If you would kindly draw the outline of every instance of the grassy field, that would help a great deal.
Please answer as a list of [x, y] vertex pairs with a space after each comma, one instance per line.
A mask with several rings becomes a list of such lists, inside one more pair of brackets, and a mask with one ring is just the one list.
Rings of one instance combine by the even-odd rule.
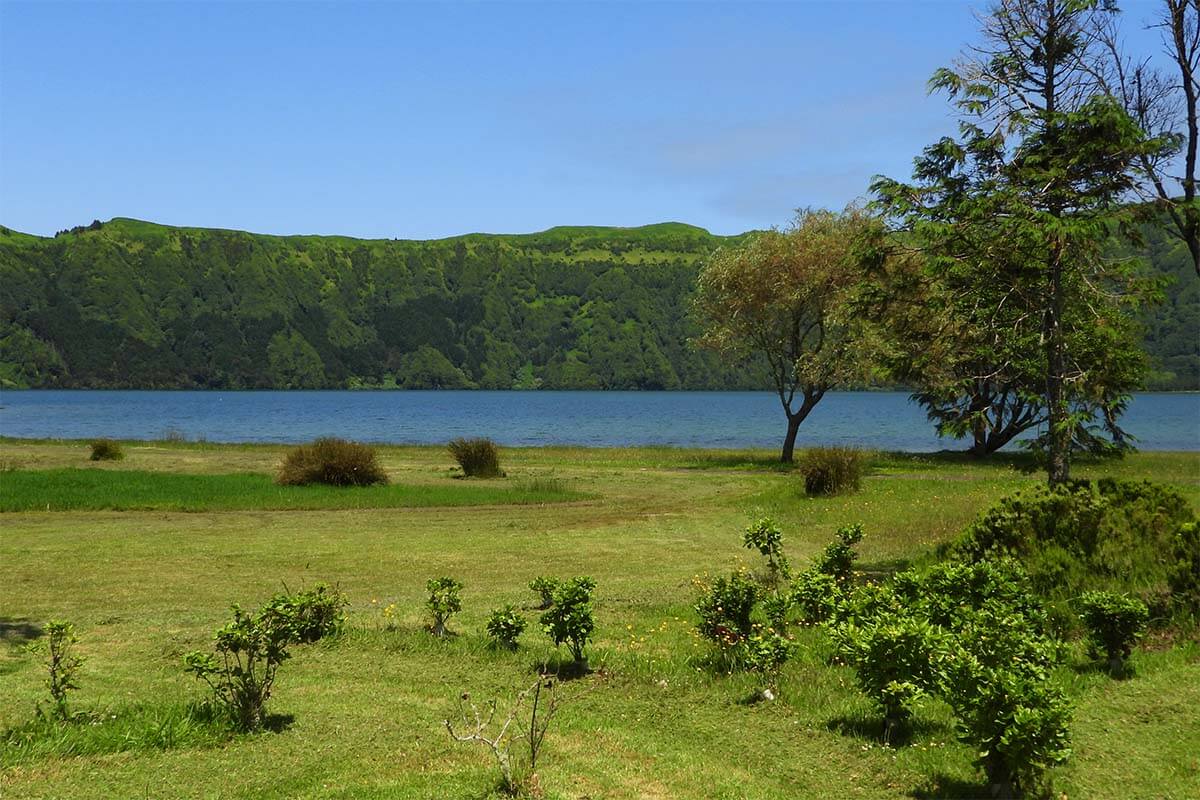
[[[998, 497], [1038, 480], [1007, 460], [982, 465], [951, 456], [880, 455], [860, 495], [826, 499], [802, 498], [796, 476], [776, 467], [767, 452], [546, 448], [503, 451], [508, 486], [551, 478], [588, 496], [557, 503], [440, 505], [427, 507], [268, 509], [196, 504], [201, 511], [28, 510], [0, 515], [0, 730], [27, 724], [43, 691], [41, 662], [22, 646], [48, 618], [74, 620], [86, 662], [75, 701], [96, 730], [58, 748], [83, 755], [0, 748], [0, 795], [7, 797], [197, 797], [430, 798], [489, 796], [498, 774], [486, 750], [452, 742], [441, 725], [461, 692], [509, 700], [553, 650], [532, 623], [516, 653], [492, 651], [481, 632], [488, 610], [505, 603], [533, 604], [527, 582], [537, 575], [591, 574], [598, 582], [594, 674], [562, 685], [564, 705], [549, 734], [540, 773], [548, 798], [976, 797], [984, 792], [968, 749], [955, 741], [949, 709], [932, 702], [919, 711], [912, 743], [895, 749], [881, 745], [869, 703], [855, 690], [850, 672], [827, 664], [828, 647], [817, 632], [805, 632], [774, 703], [746, 704], [753, 685], [746, 676], [712, 675], [693, 631], [694, 577], [752, 561], [739, 536], [750, 516], [767, 512], [783, 523], [788, 558], [803, 565], [847, 522], [864, 522], [863, 567], [882, 571], [925, 556]], [[1120, 683], [1085, 667], [1081, 652], [1058, 675], [1075, 700], [1074, 758], [1054, 775], [1056, 792], [1069, 798], [1200, 797], [1200, 645], [1148, 646], [1134, 656], [1138, 677]], [[282, 666], [271, 709], [287, 722], [277, 731], [225, 739], [182, 717], [186, 704], [204, 694], [181, 669], [182, 653], [206, 647], [233, 602], [257, 605], [281, 587], [338, 581], [352, 601], [350, 632], [334, 642], [302, 647]], [[82, 443], [4, 441], [1, 450], [0, 497], [15, 496], [22, 472], [70, 469], [156, 475], [161, 499], [181, 475], [219, 483], [234, 475], [271, 474], [283, 450], [266, 446], [127, 444], [125, 461], [92, 466]], [[451, 496], [481, 485], [453, 479], [447, 455], [440, 448], [382, 448], [382, 461], [394, 483]], [[1078, 474], [1149, 478], [1174, 484], [1200, 507], [1200, 455], [1147, 453], [1113, 464], [1081, 465]], [[424, 581], [445, 573], [464, 581], [464, 610], [450, 625], [461, 634], [443, 642], [423, 632]], [[399, 616], [389, 628], [382, 610], [393, 603]]]

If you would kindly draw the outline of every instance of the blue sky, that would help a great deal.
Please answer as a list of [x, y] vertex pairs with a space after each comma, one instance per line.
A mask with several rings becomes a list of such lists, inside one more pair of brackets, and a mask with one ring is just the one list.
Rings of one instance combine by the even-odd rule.
[[[907, 175], [914, 154], [954, 126], [944, 98], [925, 94], [925, 80], [973, 39], [978, 25], [967, 2], [619, 3], [22, 3], [0, 0], [0, 224], [38, 234], [115, 216], [274, 233], [318, 233], [373, 237], [434, 238], [473, 231], [527, 232], [562, 224], [637, 225], [676, 219], [727, 233], [785, 223], [797, 206], [841, 207], [863, 193], [872, 174]], [[1126, 26], [1137, 48], [1154, 48], [1155, 36], [1137, 31], [1153, 6], [1126, 1]]]

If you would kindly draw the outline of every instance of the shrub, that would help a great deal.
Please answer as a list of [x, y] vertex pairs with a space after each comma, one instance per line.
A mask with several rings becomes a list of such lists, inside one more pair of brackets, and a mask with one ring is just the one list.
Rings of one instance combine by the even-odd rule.
[[1168, 583], [1174, 602], [1179, 609], [1194, 616], [1200, 615], [1200, 524], [1192, 522], [1181, 525], [1172, 542], [1172, 562], [1168, 575]]
[[743, 543], [746, 548], [756, 550], [768, 559], [770, 583], [774, 587], [782, 579], [786, 579], [789, 572], [789, 565], [782, 551], [782, 532], [774, 520], [764, 517], [749, 525], [744, 532]]
[[513, 605], [507, 605], [503, 607], [492, 611], [486, 625], [486, 630], [489, 636], [499, 645], [509, 649], [515, 649], [517, 645], [517, 640], [526, 627], [526, 620]]
[[1034, 634], [1001, 606], [991, 606], [975, 616], [959, 636], [944, 672], [944, 691], [958, 718], [956, 727], [959, 738], [973, 748], [991, 786], [992, 797], [1018, 798], [1038, 787], [1046, 768], [1069, 758], [1069, 705], [1063, 693], [1048, 682], [1048, 672], [1056, 657], [1057, 643]]
[[345, 610], [349, 603], [345, 594], [336, 586], [332, 587], [324, 583], [319, 583], [309, 589], [294, 593], [279, 593], [269, 601], [268, 606], [293, 620], [297, 643], [309, 643], [340, 634], [346, 621]]
[[497, 445], [492, 440], [485, 438], [475, 438], [471, 439], [455, 438], [449, 442], [448, 449], [467, 477], [491, 478], [500, 477], [504, 474], [500, 470]]
[[700, 634], [725, 650], [734, 646], [749, 636], [753, 632], [752, 612], [762, 590], [743, 570], [732, 572], [728, 578], [720, 577], [709, 587], [703, 588], [699, 599], [694, 608], [699, 617], [697, 629]]
[[800, 468], [804, 479], [805, 493], [811, 496], [830, 496], [859, 490], [866, 464], [865, 454], [861, 451], [853, 448], [837, 447], [820, 447], [806, 450]]
[[552, 607], [541, 615], [540, 624], [557, 647], [567, 642], [575, 664], [586, 664], [585, 648], [594, 631], [594, 622], [591, 595], [596, 585], [592, 577], [582, 576], [561, 583], [554, 592]]
[[864, 693], [878, 704], [884, 715], [884, 739], [888, 740], [908, 723], [914, 702], [938, 688], [938, 678], [935, 667], [945, 647], [943, 633], [925, 619], [902, 612], [886, 611], [861, 625], [850, 622], [833, 628], [838, 657], [855, 670], [857, 682]]
[[853, 565], [858, 556], [855, 548], [864, 536], [862, 524], [852, 524], [838, 528], [835, 541], [828, 545], [816, 562], [815, 569], [819, 572], [832, 576], [841, 588], [847, 587], [853, 581]]
[[1046, 632], [1046, 615], [1020, 562], [1011, 557], [974, 563], [944, 562], [934, 566], [922, 574], [911, 572], [899, 573], [892, 585], [901, 605], [911, 608], [919, 606], [932, 623], [952, 631], [958, 631], [978, 612], [990, 605], [1004, 606], [1008, 614], [1019, 617], [1030, 630], [1040, 635]]
[[778, 685], [778, 679], [784, 665], [789, 659], [794, 648], [793, 643], [776, 631], [768, 629], [756, 631], [741, 641], [738, 650], [739, 660], [748, 671], [761, 675], [765, 684], [761, 692], [764, 699], [772, 700]]
[[835, 615], [842, 599], [842, 593], [837, 582], [833, 576], [813, 569], [800, 573], [793, 582], [791, 594], [793, 605], [798, 611], [799, 620], [802, 625], [810, 626], [825, 623]]
[[109, 460], [120, 460], [124, 458], [124, 452], [119, 442], [116, 440], [105, 438], [95, 440], [90, 443], [91, 449], [90, 460], [94, 461]]
[[792, 613], [795, 607], [795, 600], [792, 592], [774, 592], [762, 600], [761, 607], [770, 629], [778, 633], [785, 634], [791, 622]]
[[446, 623], [450, 616], [461, 610], [461, 599], [460, 594], [463, 584], [455, 579], [448, 577], [441, 577], [427, 581], [427, 590], [429, 594], [426, 605], [433, 617], [433, 622], [429, 630], [435, 635], [441, 637], [447, 634]]
[[290, 657], [289, 646], [298, 639], [294, 617], [270, 604], [255, 615], [233, 605], [233, 620], [215, 633], [215, 654], [196, 652], [185, 655], [185, 669], [210, 687], [218, 704], [240, 730], [249, 731], [261, 728], [265, 720], [265, 706], [270, 698], [278, 666]]
[[561, 582], [557, 579], [545, 576], [539, 576], [529, 583], [529, 588], [540, 596], [540, 604], [537, 610], [544, 610], [549, 608], [553, 605], [554, 599], [554, 594]]
[[977, 561], [1007, 554], [1022, 561], [1036, 590], [1052, 602], [1065, 623], [1073, 623], [1073, 616], [1064, 612], [1070, 600], [1088, 590], [1101, 590], [1147, 596], [1173, 591], [1171, 559], [1162, 557], [1176, 550], [1180, 527], [1196, 521], [1187, 500], [1174, 489], [1144, 481], [1136, 482], [1105, 479], [1096, 482], [1078, 481], [1051, 490], [1043, 488], [1019, 492], [1004, 498], [975, 521], [952, 548], [952, 554], [966, 561]]
[[319, 438], [310, 444], [297, 447], [288, 452], [280, 469], [276, 481], [279, 485], [300, 485], [321, 484], [337, 486], [364, 486], [388, 483], [387, 476], [377, 459], [376, 450], [366, 445], [337, 438]]
[[1094, 591], [1085, 593], [1079, 599], [1080, 616], [1088, 632], [1092, 653], [1106, 656], [1110, 673], [1115, 676], [1123, 674], [1133, 647], [1144, 632], [1149, 618], [1148, 610], [1145, 604], [1127, 596]]
[[64, 621], [51, 621], [46, 624], [44, 632], [46, 637], [44, 648], [47, 658], [47, 686], [52, 706], [51, 715], [60, 720], [69, 719], [67, 700], [68, 693], [77, 689], [76, 679], [84, 659], [75, 652], [77, 641], [72, 623]]

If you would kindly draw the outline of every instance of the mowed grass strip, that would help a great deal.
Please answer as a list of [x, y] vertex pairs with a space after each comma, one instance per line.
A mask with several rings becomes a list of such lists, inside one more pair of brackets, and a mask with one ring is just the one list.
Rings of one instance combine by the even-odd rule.
[[215, 474], [184, 474], [134, 470], [67, 469], [9, 471], [0, 476], [0, 512], [109, 510], [116, 511], [190, 511], [366, 509], [371, 508], [541, 504], [585, 499], [588, 495], [570, 489], [560, 481], [549, 479], [486, 483], [448, 480], [440, 484], [395, 484], [367, 487], [277, 486], [269, 476], [253, 473]]

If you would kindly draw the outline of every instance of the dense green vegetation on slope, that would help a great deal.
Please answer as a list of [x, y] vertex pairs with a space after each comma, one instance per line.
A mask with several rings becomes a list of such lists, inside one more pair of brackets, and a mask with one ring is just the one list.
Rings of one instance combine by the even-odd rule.
[[[224, 230], [168, 227], [125, 218], [40, 238], [0, 228], [0, 386], [150, 388], [312, 388], [374, 385], [410, 388], [704, 389], [766, 388], [765, 378], [753, 369], [734, 369], [689, 344], [697, 330], [687, 311], [699, 265], [713, 250], [740, 237], [719, 237], [678, 222], [634, 228], [570, 227], [526, 235], [470, 235], [435, 241], [359, 240], [345, 237], [271, 236]], [[1150, 240], [1151, 260], [1177, 278], [1168, 303], [1152, 313], [1146, 342], [1155, 364], [1154, 388], [1200, 387], [1200, 358], [1196, 341], [1200, 282], [1187, 272], [1182, 248], [1162, 234]]]

